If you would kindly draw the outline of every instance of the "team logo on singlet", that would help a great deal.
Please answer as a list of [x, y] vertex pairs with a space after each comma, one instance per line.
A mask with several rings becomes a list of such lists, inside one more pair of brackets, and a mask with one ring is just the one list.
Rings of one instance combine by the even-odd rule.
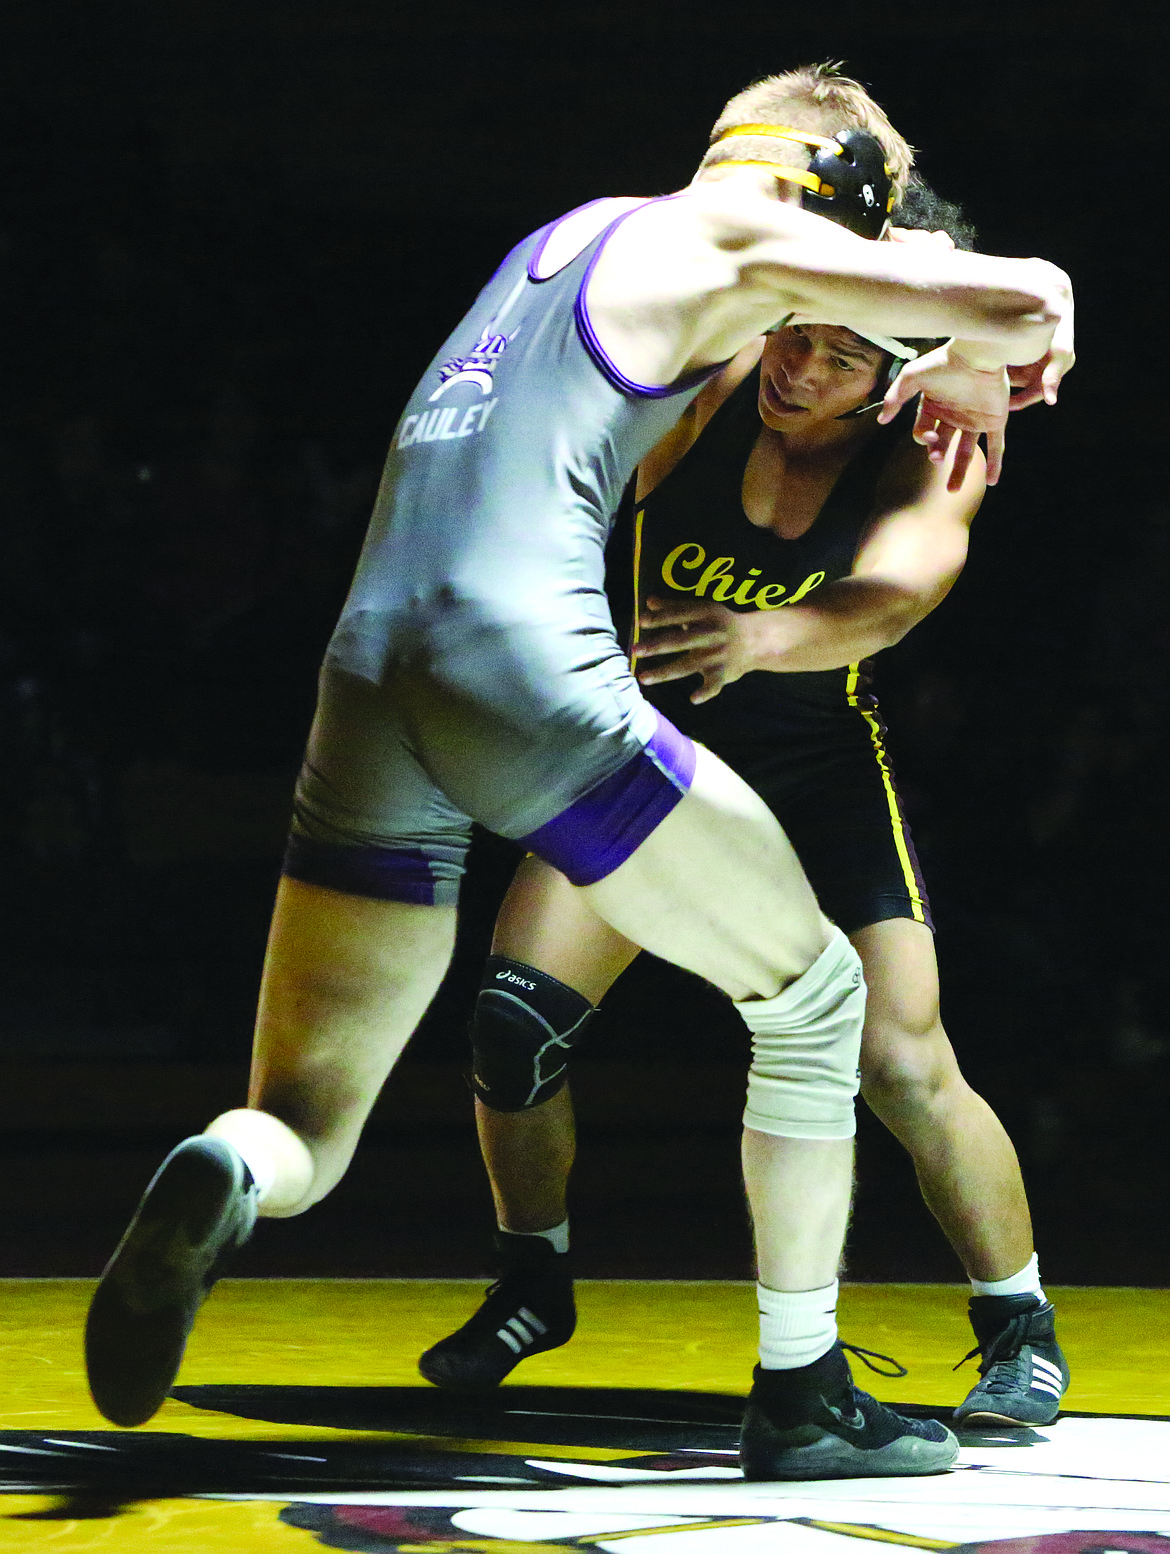
[[494, 371], [507, 347], [518, 332], [518, 328], [509, 335], [494, 333], [485, 327], [469, 354], [451, 358], [439, 368], [440, 385], [428, 398], [428, 402], [434, 403], [451, 388], [461, 383], [474, 384], [485, 397], [492, 392]]
[[482, 396], [471, 405], [462, 404], [442, 406], [405, 417], [400, 425], [393, 447], [404, 449], [422, 443], [448, 442], [483, 432], [498, 401], [492, 394], [495, 370], [506, 349], [518, 332], [519, 326], [508, 335], [494, 333], [488, 328], [483, 329], [470, 353], [448, 359], [439, 369], [440, 385], [428, 398], [427, 404], [432, 404], [457, 385], [473, 385]]
[[[673, 549], [664, 559], [661, 569], [662, 580], [674, 591], [705, 597], [709, 595], [713, 600], [768, 611], [799, 602], [826, 579], [825, 570], [812, 571], [791, 593], [784, 585], [774, 583], [760, 584], [761, 568], [749, 568], [742, 581], [735, 576], [736, 558], [732, 556], [717, 556], [709, 561], [705, 548], [696, 542], [684, 542]], [[679, 575], [678, 568], [698, 574], [693, 582], [686, 581]]]

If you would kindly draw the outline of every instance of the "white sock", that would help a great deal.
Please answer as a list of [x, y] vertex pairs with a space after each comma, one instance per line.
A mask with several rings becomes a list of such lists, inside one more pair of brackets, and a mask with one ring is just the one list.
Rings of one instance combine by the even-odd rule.
[[239, 1129], [228, 1135], [228, 1130], [219, 1131], [214, 1123], [204, 1132], [227, 1143], [240, 1155], [252, 1178], [256, 1188], [258, 1208], [262, 1204], [274, 1185], [277, 1169], [275, 1158], [260, 1139], [251, 1136], [239, 1137]]
[[1017, 1273], [1005, 1279], [994, 1281], [983, 1281], [970, 1278], [972, 1291], [975, 1296], [996, 1296], [1033, 1295], [1042, 1302], [1047, 1300], [1038, 1277], [1038, 1255], [1034, 1252], [1029, 1262]]
[[567, 1217], [563, 1222], [549, 1229], [533, 1232], [516, 1232], [503, 1225], [497, 1226], [501, 1231], [511, 1235], [529, 1235], [545, 1239], [553, 1246], [555, 1251], [560, 1254], [568, 1253], [569, 1247], [569, 1220]]
[[836, 1306], [838, 1295], [838, 1280], [819, 1290], [792, 1293], [776, 1291], [757, 1283], [760, 1334], [759, 1353], [761, 1366], [766, 1369], [793, 1369], [810, 1364], [830, 1350], [837, 1340]]
[[271, 1217], [286, 1217], [300, 1213], [314, 1201], [315, 1162], [308, 1145], [293, 1129], [273, 1115], [258, 1109], [245, 1107], [231, 1110], [216, 1118], [204, 1131], [207, 1136], [221, 1139], [232, 1146], [243, 1160], [255, 1184], [260, 1212]]

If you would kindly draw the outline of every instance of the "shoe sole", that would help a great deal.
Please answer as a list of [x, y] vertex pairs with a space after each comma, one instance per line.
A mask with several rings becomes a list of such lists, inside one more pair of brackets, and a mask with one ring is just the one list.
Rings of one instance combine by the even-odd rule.
[[783, 1481], [811, 1481], [847, 1478], [923, 1476], [946, 1472], [954, 1462], [960, 1449], [958, 1439], [948, 1429], [946, 1441], [934, 1442], [915, 1436], [902, 1436], [880, 1448], [864, 1450], [852, 1446], [827, 1430], [820, 1439], [805, 1445], [769, 1450], [766, 1443], [762, 1443], [758, 1452], [749, 1446], [741, 1446], [741, 1463], [745, 1480], [756, 1482]]
[[495, 1391], [504, 1379], [524, 1361], [538, 1354], [550, 1352], [567, 1344], [572, 1336], [570, 1332], [564, 1339], [537, 1347], [526, 1348], [524, 1353], [505, 1360], [502, 1368], [489, 1375], [484, 1375], [482, 1365], [478, 1375], [459, 1374], [458, 1367], [464, 1365], [470, 1369], [474, 1362], [456, 1354], [446, 1355], [440, 1352], [449, 1340], [443, 1340], [419, 1357], [418, 1370], [425, 1380], [445, 1391], [467, 1395], [484, 1395]]
[[244, 1184], [243, 1165], [235, 1151], [221, 1141], [202, 1138], [187, 1141], [169, 1155], [151, 1182], [128, 1229], [100, 1281], [89, 1310], [84, 1338], [90, 1391], [100, 1412], [114, 1424], [129, 1427], [143, 1424], [157, 1412], [175, 1380], [194, 1318], [217, 1277], [216, 1265], [224, 1253], [242, 1244], [252, 1228], [248, 1214], [240, 1212]]
[[978, 1410], [961, 1417], [955, 1416], [954, 1421], [957, 1426], [964, 1429], [971, 1427], [979, 1428], [996, 1427], [1026, 1428], [1053, 1424], [1058, 1416], [1059, 1407], [1050, 1414], [1030, 1419], [1022, 1419], [987, 1410]]
[[418, 1370], [425, 1380], [444, 1391], [466, 1395], [484, 1395], [495, 1391], [501, 1383], [521, 1361], [519, 1357], [508, 1367], [493, 1378], [469, 1378], [460, 1376], [457, 1372], [446, 1369], [441, 1359], [433, 1360], [428, 1353], [419, 1358]]

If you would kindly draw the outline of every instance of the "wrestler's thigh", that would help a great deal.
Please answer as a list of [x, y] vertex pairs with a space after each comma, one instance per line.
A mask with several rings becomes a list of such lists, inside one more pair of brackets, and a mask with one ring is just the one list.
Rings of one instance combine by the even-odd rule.
[[592, 908], [624, 936], [665, 959], [700, 974], [735, 997], [771, 997], [790, 979], [803, 973], [828, 942], [828, 928], [794, 851], [765, 803], [719, 759], [699, 745], [691, 788], [622, 865], [582, 892]]
[[639, 953], [638, 947], [597, 915], [582, 890], [571, 885], [561, 873], [537, 857], [531, 855], [522, 861], [500, 908], [492, 947], [493, 953], [531, 965], [571, 987], [596, 1005], [612, 984]]
[[867, 1025], [917, 1033], [929, 1031], [939, 1018], [939, 981], [933, 934], [925, 925], [906, 918], [892, 918], [854, 931], [849, 936], [863, 961], [868, 992], [867, 1007]]
[[309, 1141], [360, 1126], [389, 1072], [432, 999], [451, 957], [455, 932], [455, 909], [360, 897], [285, 878], [279, 886], [264, 970], [253, 1051], [250, 1104], [277, 1115]]
[[925, 925], [905, 918], [893, 918], [855, 931], [850, 937], [862, 960], [867, 987], [866, 1019], [862, 1038], [861, 1065], [863, 1088], [936, 1090], [958, 1074], [957, 1063], [939, 1015], [939, 983], [933, 935]]

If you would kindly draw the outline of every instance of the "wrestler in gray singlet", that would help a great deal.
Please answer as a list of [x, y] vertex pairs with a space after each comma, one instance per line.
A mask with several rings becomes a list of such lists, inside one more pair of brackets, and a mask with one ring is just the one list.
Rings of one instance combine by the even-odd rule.
[[643, 699], [615, 636], [604, 589], [604, 545], [628, 476], [716, 367], [662, 388], [636, 385], [623, 377], [603, 353], [589, 322], [584, 291], [602, 247], [626, 211], [557, 273], [541, 279], [537, 267], [554, 222], [511, 251], [417, 387], [395, 432], [358, 571], [323, 666], [318, 708], [299, 785], [285, 873], [310, 883], [382, 899], [444, 904], [455, 901], [472, 819], [522, 842], [580, 884], [602, 878], [632, 853], [690, 785], [694, 748]]

